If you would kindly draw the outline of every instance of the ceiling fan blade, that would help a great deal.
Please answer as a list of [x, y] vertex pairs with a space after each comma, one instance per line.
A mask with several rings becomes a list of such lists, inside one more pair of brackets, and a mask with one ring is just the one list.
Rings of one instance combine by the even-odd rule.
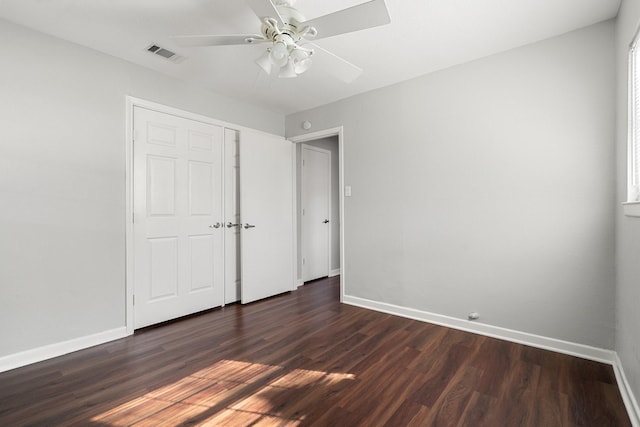
[[311, 47], [314, 51], [312, 58], [314, 68], [319, 65], [328, 73], [333, 75], [340, 80], [346, 83], [350, 83], [357, 79], [363, 72], [363, 70], [357, 66], [334, 54], [312, 43], [305, 43], [305, 47]]
[[257, 44], [266, 41], [264, 37], [260, 35], [244, 34], [246, 35], [239, 34], [241, 35], [204, 35], [182, 36], [177, 36], [171, 37], [179, 46], [211, 46], [230, 45], [253, 44]]
[[264, 18], [269, 17], [276, 19], [278, 21], [278, 25], [282, 25], [283, 21], [282, 18], [277, 9], [271, 0], [246, 0], [246, 4], [251, 8], [256, 15], [257, 15], [261, 22], [263, 22]]
[[306, 21], [300, 25], [315, 27], [318, 33], [315, 39], [325, 38], [350, 32], [357, 31], [390, 23], [390, 17], [384, 0], [372, 0], [365, 3], [322, 16]]

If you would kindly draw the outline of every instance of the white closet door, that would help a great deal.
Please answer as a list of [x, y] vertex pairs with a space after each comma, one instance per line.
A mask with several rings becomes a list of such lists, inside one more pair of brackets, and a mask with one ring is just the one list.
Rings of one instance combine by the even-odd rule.
[[134, 228], [135, 329], [221, 305], [223, 300], [223, 263], [222, 158], [223, 128], [137, 107], [134, 110]]
[[240, 136], [240, 209], [243, 225], [241, 232], [242, 273], [241, 288], [242, 304], [289, 291], [294, 290], [293, 235], [293, 189], [294, 181], [293, 144], [283, 138], [252, 131], [243, 131]]

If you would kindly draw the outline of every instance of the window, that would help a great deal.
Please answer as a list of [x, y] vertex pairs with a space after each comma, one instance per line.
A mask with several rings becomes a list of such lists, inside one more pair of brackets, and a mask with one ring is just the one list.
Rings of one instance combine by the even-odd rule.
[[[637, 205], [635, 206], [625, 206], [625, 213], [635, 215], [640, 215], [638, 207], [640, 204], [640, 32], [636, 34], [630, 47], [629, 60], [629, 127], [628, 150], [628, 176], [627, 197], [628, 205]], [[635, 214], [630, 211], [635, 210]]]

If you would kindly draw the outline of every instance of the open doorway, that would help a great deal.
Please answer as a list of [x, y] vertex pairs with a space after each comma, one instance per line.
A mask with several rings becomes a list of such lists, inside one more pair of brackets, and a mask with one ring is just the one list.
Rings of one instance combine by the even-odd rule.
[[299, 192], [297, 207], [297, 213], [299, 229], [299, 239], [300, 256], [299, 265], [302, 281], [306, 282], [320, 278], [338, 275], [340, 271], [339, 242], [339, 212], [338, 157], [338, 144], [337, 135], [296, 145], [300, 155], [298, 159], [299, 179], [297, 187]]
[[[342, 183], [342, 152], [341, 127], [302, 136], [290, 139], [296, 143], [296, 187], [297, 243], [297, 279], [298, 285], [303, 285], [306, 281], [328, 276], [330, 277], [340, 275], [342, 300], [344, 281], [342, 232], [343, 234]], [[318, 207], [318, 195], [308, 193], [317, 191], [323, 181], [310, 183], [310, 176], [315, 179], [322, 175], [321, 170], [326, 168], [323, 153], [327, 153], [327, 162], [329, 166], [329, 192], [328, 211], [321, 207], [321, 212], [312, 213], [304, 210], [310, 208], [314, 209]], [[325, 241], [307, 227], [310, 221], [319, 222], [318, 227], [319, 232], [323, 232], [322, 225], [328, 228], [327, 233], [328, 248], [325, 260], [315, 254], [315, 251], [324, 252]], [[320, 271], [326, 271], [325, 275], [316, 277]], [[321, 267], [313, 264], [318, 262], [322, 263]], [[309, 167], [314, 168], [315, 171], [308, 169], [304, 170]], [[303, 164], [303, 160], [311, 163]]]

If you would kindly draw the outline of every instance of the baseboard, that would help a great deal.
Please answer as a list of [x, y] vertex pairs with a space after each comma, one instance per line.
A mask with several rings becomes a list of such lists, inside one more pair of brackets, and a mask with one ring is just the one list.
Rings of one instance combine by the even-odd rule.
[[616, 355], [614, 351], [556, 339], [504, 328], [481, 323], [428, 312], [381, 302], [345, 295], [343, 299], [344, 303], [360, 307], [421, 321], [479, 334], [556, 352], [614, 365]]
[[128, 335], [126, 327], [122, 327], [98, 333], [40, 347], [29, 350], [0, 357], [0, 372], [4, 372], [10, 370], [56, 357], [66, 354], [125, 337]]
[[634, 427], [640, 427], [640, 408], [627, 379], [619, 356], [616, 353], [613, 367], [620, 392], [628, 413], [631, 422]]

